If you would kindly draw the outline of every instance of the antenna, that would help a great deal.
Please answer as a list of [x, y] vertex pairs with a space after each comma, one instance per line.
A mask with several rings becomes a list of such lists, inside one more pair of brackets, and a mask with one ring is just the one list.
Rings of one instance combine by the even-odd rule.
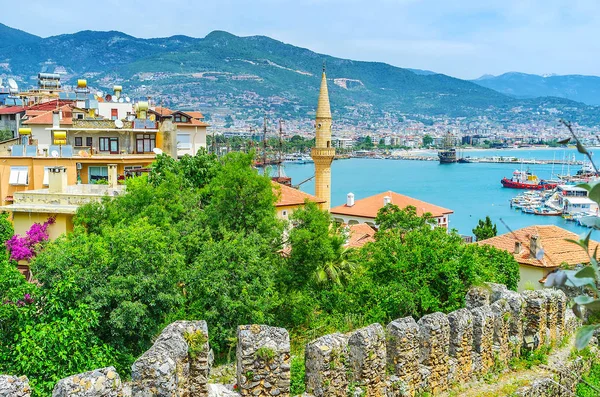
[[122, 120], [117, 119], [117, 120], [114, 121], [115, 127], [120, 129], [123, 128], [124, 124]]
[[326, 62], [327, 61], [323, 60], [323, 63], [322, 68], [324, 74], [326, 71]]
[[125, 100], [125, 102], [130, 103], [131, 101], [130, 97], [126, 97]]
[[112, 95], [110, 94], [106, 94], [106, 96], [104, 98], [106, 102], [111, 102], [112, 100]]
[[159, 148], [154, 148], [153, 151], [156, 155], [161, 155], [163, 154], [163, 150]]
[[51, 156], [54, 158], [58, 158], [59, 156], [59, 154], [57, 150], [52, 150], [51, 152]]

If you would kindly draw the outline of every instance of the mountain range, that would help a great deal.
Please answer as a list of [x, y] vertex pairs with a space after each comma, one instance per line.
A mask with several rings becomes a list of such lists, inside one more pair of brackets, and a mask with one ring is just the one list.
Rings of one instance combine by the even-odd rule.
[[0, 24], [0, 77], [15, 77], [22, 88], [35, 85], [37, 72], [61, 71], [63, 83], [74, 84], [76, 79], [85, 77], [92, 89], [106, 91], [114, 84], [121, 84], [130, 96], [140, 98], [152, 96], [154, 101], [186, 109], [199, 109], [207, 113], [228, 112], [238, 119], [258, 118], [267, 110], [275, 117], [303, 119], [314, 114], [322, 66], [326, 64], [332, 107], [336, 118], [345, 123], [371, 128], [393, 121], [409, 119], [430, 123], [437, 118], [462, 118], [480, 120], [482, 116], [499, 123], [527, 123], [533, 121], [554, 122], [560, 117], [591, 125], [600, 121], [598, 109], [554, 93], [552, 97], [530, 98], [517, 92], [498, 92], [504, 89], [484, 86], [494, 80], [482, 79], [472, 82], [429, 71], [399, 68], [385, 63], [356, 61], [320, 54], [263, 36], [239, 37], [223, 31], [215, 31], [202, 38], [175, 36], [165, 38], [141, 39], [116, 31], [87, 31], [43, 38]]
[[514, 72], [510, 72], [497, 76], [484, 75], [478, 79], [471, 81], [484, 87], [490, 88], [504, 94], [518, 98], [531, 98], [547, 96], [561, 97], [591, 105], [600, 105], [600, 77], [595, 76], [575, 75], [554, 75], [544, 76]]

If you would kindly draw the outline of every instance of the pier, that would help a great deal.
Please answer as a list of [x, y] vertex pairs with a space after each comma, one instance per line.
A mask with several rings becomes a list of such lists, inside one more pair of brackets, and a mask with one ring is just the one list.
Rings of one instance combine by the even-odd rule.
[[[466, 163], [493, 163], [516, 164], [524, 164], [571, 165], [583, 165], [584, 161], [574, 160], [559, 160], [561, 159], [549, 160], [525, 159], [510, 157], [468, 157], [463, 159], [467, 160]], [[403, 160], [424, 161], [439, 161], [438, 157], [428, 156], [413, 156], [409, 155], [391, 156], [380, 156], [360, 156], [360, 158], [367, 158]]]

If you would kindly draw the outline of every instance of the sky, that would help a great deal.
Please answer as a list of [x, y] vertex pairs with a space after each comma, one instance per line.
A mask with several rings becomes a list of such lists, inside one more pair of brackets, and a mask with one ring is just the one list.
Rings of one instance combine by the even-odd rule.
[[485, 74], [496, 75], [512, 71], [537, 74], [575, 74], [600, 75], [600, 1], [595, 0], [274, 0], [105, 0], [94, 2], [63, 0], [30, 0], [26, 1], [0, 0], [0, 22], [42, 37], [87, 30], [118, 30], [137, 37], [162, 37], [181, 34], [194, 37], [203, 37], [214, 30], [224, 30], [240, 36], [265, 35], [284, 42], [329, 55], [357, 60], [386, 62], [395, 66], [430, 70], [465, 79], [473, 79]]

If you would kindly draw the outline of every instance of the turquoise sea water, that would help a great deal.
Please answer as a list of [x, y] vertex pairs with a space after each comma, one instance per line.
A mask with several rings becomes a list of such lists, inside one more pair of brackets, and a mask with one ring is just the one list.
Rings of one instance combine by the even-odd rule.
[[[450, 227], [458, 230], [461, 234], [472, 235], [472, 230], [480, 219], [488, 214], [497, 225], [499, 235], [509, 231], [500, 219], [512, 230], [536, 224], [554, 224], [579, 234], [590, 230], [558, 217], [539, 216], [526, 214], [510, 208], [509, 200], [523, 190], [503, 188], [499, 181], [504, 177], [509, 177], [516, 168], [520, 169], [522, 165], [483, 163], [461, 164], [449, 164], [441, 165], [437, 162], [426, 161], [361, 159], [335, 160], [332, 166], [332, 207], [345, 203], [347, 193], [353, 192], [356, 200], [389, 190], [447, 208], [455, 212], [450, 218]], [[465, 151], [464, 155], [473, 157], [494, 156], [517, 157], [527, 159], [562, 159], [564, 155], [576, 155], [578, 160], [584, 160], [575, 150], [567, 149], [508, 150]], [[314, 164], [285, 164], [285, 173], [297, 184], [314, 174]], [[529, 168], [541, 178], [550, 179], [552, 172], [560, 174], [562, 165], [530, 165], [524, 164], [523, 169]], [[314, 179], [302, 185], [301, 190], [314, 195]], [[591, 238], [600, 239], [600, 231], [594, 231]], [[573, 175], [580, 167], [575, 166], [570, 169]], [[563, 170], [563, 174], [567, 172], [566, 165]]]

